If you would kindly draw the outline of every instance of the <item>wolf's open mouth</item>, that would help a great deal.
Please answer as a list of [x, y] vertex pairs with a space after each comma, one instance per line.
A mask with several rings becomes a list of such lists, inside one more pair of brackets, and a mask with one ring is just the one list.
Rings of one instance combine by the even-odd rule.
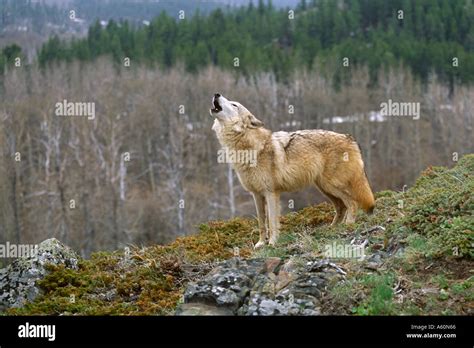
[[215, 97], [213, 100], [213, 104], [214, 108], [211, 109], [212, 114], [213, 113], [216, 113], [222, 111], [222, 107], [221, 107]]

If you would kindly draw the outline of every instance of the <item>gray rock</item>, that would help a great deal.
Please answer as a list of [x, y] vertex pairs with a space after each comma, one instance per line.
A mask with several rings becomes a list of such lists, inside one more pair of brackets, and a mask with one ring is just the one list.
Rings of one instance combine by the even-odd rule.
[[233, 315], [232, 311], [224, 307], [218, 307], [201, 303], [186, 303], [181, 305], [176, 313], [177, 315], [188, 316], [203, 315], [210, 316], [214, 316], [225, 315], [223, 316]]
[[291, 261], [284, 262], [280, 259], [272, 257], [273, 258], [241, 260], [235, 259], [222, 262], [205, 277], [196, 282], [188, 284], [184, 296], [184, 303], [177, 310], [176, 315], [216, 315], [226, 314], [251, 316], [260, 315], [266, 316], [273, 315], [320, 315], [320, 300], [328, 284], [334, 277], [343, 278], [343, 273], [338, 266], [326, 260], [311, 260], [306, 263]]
[[262, 301], [261, 301], [259, 305], [259, 314], [264, 315], [270, 315], [279, 314], [282, 312], [283, 308], [279, 303], [273, 300], [266, 299]]
[[97, 295], [97, 298], [101, 300], [102, 301], [106, 301], [110, 302], [114, 300], [117, 296], [117, 290], [115, 289], [111, 289], [104, 293], [101, 293]]
[[[234, 312], [239, 308], [246, 297], [247, 297], [255, 277], [261, 272], [265, 265], [264, 260], [245, 260], [231, 259], [220, 264], [203, 279], [197, 282], [188, 284], [184, 294], [184, 304], [195, 303], [200, 303], [220, 307], [224, 307], [228, 310]], [[178, 309], [178, 313], [182, 313], [181, 309]]]
[[64, 265], [69, 268], [77, 270], [79, 257], [72, 249], [64, 245], [56, 239], [52, 238], [44, 241], [38, 245], [36, 252], [26, 257], [17, 259], [5, 268], [0, 270], [0, 311], [10, 308], [16, 308], [21, 307], [28, 302], [34, 301], [41, 291], [36, 285], [37, 281], [44, 278], [48, 273], [46, 266], [51, 264], [54, 265]]
[[380, 268], [384, 262], [384, 259], [387, 257], [387, 253], [386, 253], [382, 251], [377, 251], [371, 255], [367, 258], [365, 268], [372, 270], [376, 270]]

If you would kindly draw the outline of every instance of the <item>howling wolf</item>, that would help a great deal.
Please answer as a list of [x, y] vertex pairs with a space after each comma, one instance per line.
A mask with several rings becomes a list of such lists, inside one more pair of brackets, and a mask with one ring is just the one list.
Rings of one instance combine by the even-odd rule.
[[263, 127], [263, 123], [240, 103], [228, 100], [220, 94], [214, 94], [210, 113], [215, 119], [212, 129], [214, 130], [221, 145], [227, 151], [240, 152], [247, 151], [256, 153], [256, 161], [249, 163], [245, 161], [235, 161], [232, 165], [243, 187], [253, 195], [258, 217], [260, 236], [256, 248], [263, 246], [269, 236], [269, 245], [275, 245], [279, 235], [280, 193], [298, 190], [313, 184], [334, 204], [336, 213], [332, 224], [355, 222], [356, 213], [359, 207], [371, 214], [374, 208], [374, 197], [366, 176], [359, 146], [351, 136], [324, 130], [303, 130], [292, 132], [273, 132]]

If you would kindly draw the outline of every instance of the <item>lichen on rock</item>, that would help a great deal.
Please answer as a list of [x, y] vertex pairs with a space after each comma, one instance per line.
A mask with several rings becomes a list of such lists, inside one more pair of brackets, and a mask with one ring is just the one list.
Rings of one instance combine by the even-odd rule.
[[77, 270], [79, 257], [72, 249], [64, 245], [55, 238], [51, 238], [40, 243], [31, 255], [14, 260], [10, 265], [0, 270], [0, 311], [10, 308], [17, 308], [21, 307], [28, 302], [34, 301], [42, 291], [38, 286], [37, 282], [45, 277], [49, 272], [48, 267], [54, 265], [63, 265], [68, 268]]

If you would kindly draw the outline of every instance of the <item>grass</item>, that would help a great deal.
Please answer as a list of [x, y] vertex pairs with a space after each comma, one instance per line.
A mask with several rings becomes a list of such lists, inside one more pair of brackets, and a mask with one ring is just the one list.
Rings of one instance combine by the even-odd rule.
[[363, 301], [357, 307], [353, 308], [353, 313], [359, 315], [387, 315], [394, 314], [394, 305], [393, 301], [394, 295], [393, 287], [394, 279], [394, 274], [383, 275], [375, 274], [370, 274], [363, 277], [361, 281], [363, 286], [369, 289], [370, 293], [368, 297]]

